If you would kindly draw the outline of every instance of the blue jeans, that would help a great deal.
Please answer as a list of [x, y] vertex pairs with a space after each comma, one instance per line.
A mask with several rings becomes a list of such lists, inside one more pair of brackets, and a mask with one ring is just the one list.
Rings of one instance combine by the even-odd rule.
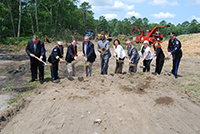
[[106, 75], [107, 74], [108, 66], [109, 59], [106, 55], [104, 58], [101, 54], [100, 58], [101, 64], [101, 73], [102, 75]]

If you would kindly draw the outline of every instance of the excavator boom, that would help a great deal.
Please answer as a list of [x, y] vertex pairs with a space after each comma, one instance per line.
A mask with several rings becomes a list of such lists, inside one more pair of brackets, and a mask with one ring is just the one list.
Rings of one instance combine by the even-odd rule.
[[164, 25], [160, 26], [154, 27], [148, 35], [149, 37], [156, 32], [159, 28], [166, 27], [170, 27], [170, 25]]

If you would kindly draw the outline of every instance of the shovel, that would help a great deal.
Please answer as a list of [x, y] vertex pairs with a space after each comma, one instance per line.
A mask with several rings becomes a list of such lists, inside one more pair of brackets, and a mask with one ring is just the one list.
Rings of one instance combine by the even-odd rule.
[[[40, 60], [41, 59], [36, 56], [33, 57], [40, 61]], [[42, 60], [41, 62], [45, 65], [48, 65]]]
[[165, 57], [164, 60], [170, 60], [170, 58], [169, 57]]
[[130, 68], [131, 67], [135, 67], [135, 64], [131, 63], [129, 63]]
[[153, 63], [152, 61], [151, 66], [156, 67], [155, 62], [153, 59]]
[[141, 65], [138, 67], [142, 68], [146, 68], [145, 67], [141, 62]]

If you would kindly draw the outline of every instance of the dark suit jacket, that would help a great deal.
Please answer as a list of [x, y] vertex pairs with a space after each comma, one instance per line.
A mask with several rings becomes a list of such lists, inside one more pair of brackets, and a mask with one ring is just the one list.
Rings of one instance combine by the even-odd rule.
[[51, 63], [58, 63], [60, 58], [63, 58], [63, 46], [60, 50], [58, 47], [59, 46], [55, 46], [53, 50], [52, 51], [51, 55], [49, 56], [48, 61]]
[[140, 58], [139, 54], [138, 53], [137, 48], [133, 45], [131, 45], [129, 49], [127, 46], [127, 54], [129, 57], [129, 58], [132, 62], [133, 63], [135, 64], [136, 62], [137, 64]]
[[41, 60], [46, 61], [46, 57], [45, 53], [46, 51], [44, 45], [44, 43], [43, 42], [39, 40], [38, 44], [36, 44], [36, 52], [34, 52], [34, 44], [32, 40], [30, 40], [27, 45], [26, 49], [25, 49], [27, 53], [30, 57], [31, 62], [32, 64], [34, 60], [38, 60], [36, 59], [35, 58], [30, 56], [30, 54], [33, 54], [39, 58], [41, 57], [39, 56], [43, 56], [43, 59]]
[[157, 59], [156, 57], [156, 62], [160, 62], [164, 61], [165, 56], [162, 49], [161, 48], [157, 48], [156, 53]]
[[182, 57], [181, 42], [177, 39], [176, 38], [172, 41], [170, 38], [168, 45], [168, 52], [171, 52], [173, 57], [173, 59], [181, 58]]
[[93, 43], [89, 41], [88, 44], [87, 51], [86, 49], [86, 54], [85, 53], [84, 48], [86, 43], [84, 41], [82, 47], [82, 49], [85, 56], [87, 53], [87, 55], [88, 61], [93, 62], [95, 61], [96, 57], [96, 55], [94, 49], [94, 44]]
[[[66, 55], [66, 59], [65, 60], [69, 63], [71, 63], [74, 59], [74, 48], [72, 44], [68, 46], [68, 49]], [[77, 46], [75, 46], [75, 51], [77, 55]]]

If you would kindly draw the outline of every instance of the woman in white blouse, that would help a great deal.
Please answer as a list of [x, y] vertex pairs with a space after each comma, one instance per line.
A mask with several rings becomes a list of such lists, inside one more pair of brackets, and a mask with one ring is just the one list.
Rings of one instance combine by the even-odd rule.
[[143, 63], [144, 69], [143, 67], [143, 72], [147, 72], [145, 71], [149, 72], [150, 70], [150, 65], [153, 58], [154, 57], [149, 46], [148, 47], [149, 43], [147, 40], [145, 40], [142, 46], [140, 51], [140, 55], [142, 59], [141, 63]]
[[113, 43], [114, 45], [114, 57], [116, 57], [116, 64], [115, 73], [122, 73], [123, 66], [124, 60], [126, 55], [123, 48], [120, 44], [120, 41], [117, 39], [115, 39]]

